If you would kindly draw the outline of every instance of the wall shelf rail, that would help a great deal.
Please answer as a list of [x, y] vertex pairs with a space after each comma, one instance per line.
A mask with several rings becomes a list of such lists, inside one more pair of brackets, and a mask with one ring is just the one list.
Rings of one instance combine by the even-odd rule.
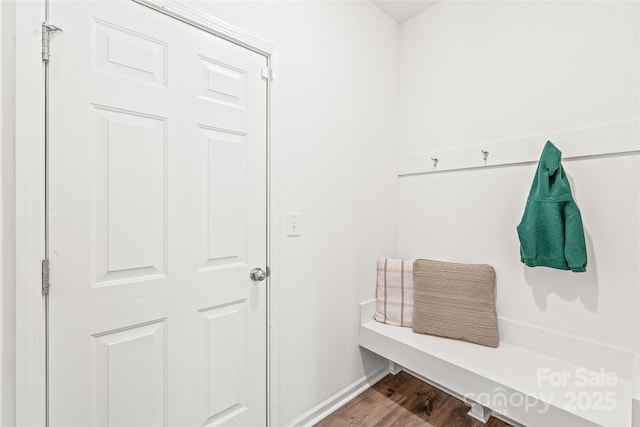
[[563, 153], [563, 161], [567, 159], [640, 152], [640, 120], [630, 120], [570, 130], [519, 138], [485, 143], [438, 151], [437, 150], [403, 156], [399, 158], [398, 175], [403, 176], [436, 172], [524, 164], [537, 161], [547, 140], [551, 140]]

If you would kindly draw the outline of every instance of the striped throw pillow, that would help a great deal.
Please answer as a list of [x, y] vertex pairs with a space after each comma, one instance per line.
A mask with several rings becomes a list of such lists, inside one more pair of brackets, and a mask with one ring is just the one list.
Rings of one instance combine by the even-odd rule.
[[413, 260], [404, 260], [383, 258], [378, 260], [377, 265], [377, 289], [376, 291], [377, 299], [375, 319], [379, 322], [397, 326], [412, 327], [414, 296], [413, 271]]

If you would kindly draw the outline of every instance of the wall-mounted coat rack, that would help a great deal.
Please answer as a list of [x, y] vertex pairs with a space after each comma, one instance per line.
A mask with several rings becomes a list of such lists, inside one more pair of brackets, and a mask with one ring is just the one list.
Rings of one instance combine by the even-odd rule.
[[584, 128], [515, 139], [484, 143], [480, 145], [471, 145], [452, 149], [406, 155], [399, 158], [399, 176], [445, 171], [537, 162], [547, 140], [551, 140], [563, 152], [563, 159], [633, 152], [640, 152], [640, 120], [630, 120]]

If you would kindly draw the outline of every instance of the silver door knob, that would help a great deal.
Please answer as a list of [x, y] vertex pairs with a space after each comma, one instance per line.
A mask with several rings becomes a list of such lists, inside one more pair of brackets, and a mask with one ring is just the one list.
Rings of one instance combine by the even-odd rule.
[[250, 271], [250, 276], [253, 281], [264, 281], [267, 275], [265, 271], [258, 267], [255, 268]]

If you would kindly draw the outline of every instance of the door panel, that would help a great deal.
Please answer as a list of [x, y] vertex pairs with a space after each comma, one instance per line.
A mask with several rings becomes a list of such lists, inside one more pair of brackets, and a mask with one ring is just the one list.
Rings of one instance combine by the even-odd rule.
[[91, 190], [96, 198], [96, 239], [95, 243], [97, 286], [127, 283], [134, 281], [155, 279], [164, 277], [167, 245], [166, 227], [167, 207], [166, 180], [167, 122], [164, 118], [145, 115], [141, 112], [125, 111], [102, 106], [94, 106], [96, 118], [95, 146], [96, 150], [95, 187]]
[[50, 425], [151, 426], [265, 425], [266, 419], [266, 283], [250, 281], [250, 268], [266, 265], [266, 82], [260, 77], [266, 58], [133, 2], [51, 2], [50, 4], [50, 19], [65, 30], [54, 37], [50, 67], [50, 256], [51, 260], [50, 329]]
[[[207, 424], [219, 422], [224, 418], [232, 417], [248, 409], [248, 369], [250, 361], [247, 356], [248, 340], [246, 324], [247, 320], [247, 299], [226, 305], [200, 310], [206, 323], [205, 361], [202, 366], [206, 369], [201, 373], [203, 378], [207, 379], [204, 394], [207, 398], [207, 402], [204, 406], [207, 410], [203, 418], [207, 418]], [[219, 342], [225, 342], [225, 347], [220, 346]], [[224, 383], [225, 388], [218, 387]]]
[[166, 87], [167, 51], [167, 43], [144, 35], [137, 32], [94, 17], [91, 23], [92, 27], [91, 34], [94, 43], [92, 59], [94, 68], [103, 70], [127, 78]]
[[167, 405], [166, 391], [167, 365], [165, 327], [166, 318], [158, 321], [142, 325], [137, 325], [119, 330], [98, 334], [93, 337], [92, 373], [94, 385], [92, 392], [95, 415], [94, 425], [165, 426]]
[[200, 272], [222, 267], [227, 267], [246, 263], [247, 243], [247, 171], [247, 135], [201, 127], [202, 139], [202, 169], [204, 196], [204, 226], [208, 233], [203, 254], [204, 261]]

